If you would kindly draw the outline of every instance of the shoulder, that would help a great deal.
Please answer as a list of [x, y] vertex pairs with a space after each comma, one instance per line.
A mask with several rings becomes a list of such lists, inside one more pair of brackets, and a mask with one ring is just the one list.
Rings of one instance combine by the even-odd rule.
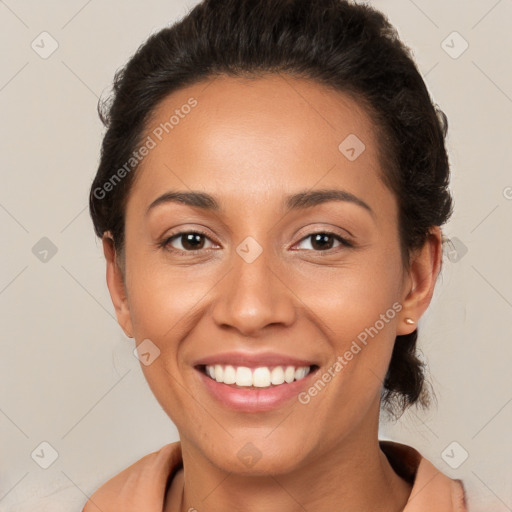
[[[440, 471], [426, 458], [422, 457], [418, 469], [413, 489], [408, 504], [408, 506], [410, 501], [410, 509], [406, 507], [404, 512], [416, 512], [415, 500], [423, 505], [423, 508], [418, 508], [418, 512], [422, 512], [424, 508], [430, 510], [435, 509], [435, 510], [451, 512], [467, 512], [466, 497], [463, 482], [458, 479], [452, 479]], [[421, 496], [422, 491], [425, 496]]]
[[181, 464], [181, 446], [179, 442], [166, 444], [160, 449], [143, 457], [107, 481], [92, 494], [81, 512], [117, 512], [121, 509], [125, 512], [145, 510], [162, 510], [167, 482], [174, 469]]
[[466, 498], [463, 484], [461, 480], [453, 480], [439, 470], [416, 450], [410, 446], [390, 441], [380, 441], [380, 445], [396, 472], [412, 484], [412, 489], [409, 499], [403, 512], [429, 512], [434, 509], [438, 512], [467, 512]]

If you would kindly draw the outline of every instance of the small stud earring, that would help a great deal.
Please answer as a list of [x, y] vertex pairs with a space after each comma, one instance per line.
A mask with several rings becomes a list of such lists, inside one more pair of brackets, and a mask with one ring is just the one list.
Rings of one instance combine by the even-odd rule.
[[404, 322], [410, 325], [413, 325], [415, 323], [413, 319], [409, 318], [405, 318]]

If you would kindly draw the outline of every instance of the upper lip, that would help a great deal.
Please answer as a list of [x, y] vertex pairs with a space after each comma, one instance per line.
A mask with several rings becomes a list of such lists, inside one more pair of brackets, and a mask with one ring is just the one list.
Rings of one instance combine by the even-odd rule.
[[305, 359], [301, 359], [284, 354], [272, 352], [253, 353], [243, 352], [224, 352], [204, 357], [194, 362], [193, 366], [225, 365], [242, 366], [253, 368], [269, 366], [286, 366], [303, 367], [315, 365], [314, 361]]

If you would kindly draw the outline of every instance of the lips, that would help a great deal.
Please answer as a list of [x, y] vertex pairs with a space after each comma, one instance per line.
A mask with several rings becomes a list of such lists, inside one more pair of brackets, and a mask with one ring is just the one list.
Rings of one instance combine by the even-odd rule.
[[251, 353], [232, 352], [209, 356], [196, 361], [194, 365], [209, 394], [223, 405], [235, 410], [246, 412], [252, 412], [265, 411], [277, 408], [297, 396], [302, 389], [309, 384], [311, 377], [319, 367], [313, 360], [300, 359], [283, 354], [265, 352], [259, 354]]

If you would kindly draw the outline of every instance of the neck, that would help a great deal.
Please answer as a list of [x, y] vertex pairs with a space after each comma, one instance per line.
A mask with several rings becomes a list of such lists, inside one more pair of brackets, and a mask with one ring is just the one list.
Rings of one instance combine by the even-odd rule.
[[378, 510], [384, 512], [395, 512], [403, 510], [411, 492], [411, 485], [396, 474], [378, 444], [378, 429], [370, 428], [371, 433], [360, 428], [350, 436], [341, 440], [336, 446], [329, 446], [325, 452], [318, 451], [311, 457], [310, 462], [291, 472], [260, 476], [246, 476], [222, 471], [207, 460], [187, 443], [182, 441], [183, 463], [186, 470], [178, 473], [173, 483], [174, 495], [182, 495], [174, 505], [170, 503], [172, 512], [208, 511], [213, 512], [237, 511], [252, 512], [267, 512], [274, 509], [283, 512], [295, 512], [299, 510], [314, 510], [318, 512], [365, 510]]

